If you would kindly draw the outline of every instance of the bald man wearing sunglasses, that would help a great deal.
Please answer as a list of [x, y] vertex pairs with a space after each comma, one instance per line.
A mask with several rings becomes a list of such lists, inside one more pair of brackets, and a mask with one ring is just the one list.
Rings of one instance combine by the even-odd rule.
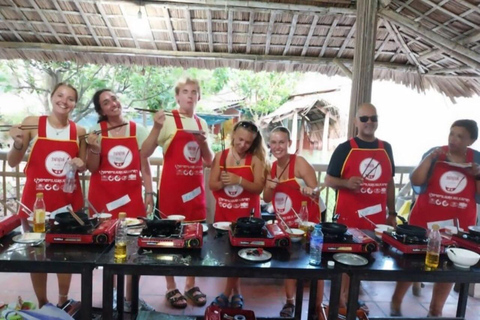
[[[335, 149], [328, 166], [325, 184], [337, 190], [336, 205], [336, 212], [339, 216], [337, 222], [346, 225], [350, 228], [356, 228], [374, 230], [376, 224], [388, 224], [395, 226], [396, 221], [394, 180], [395, 168], [391, 144], [380, 140], [375, 135], [378, 125], [378, 118], [376, 108], [371, 104], [365, 103], [359, 106], [355, 120], [355, 124], [358, 130], [357, 136], [341, 144]], [[349, 278], [345, 276], [342, 281], [342, 285], [340, 301], [340, 313], [345, 312], [346, 303], [348, 292]], [[368, 312], [366, 306], [359, 302], [359, 307]], [[388, 206], [388, 217], [386, 210]]]

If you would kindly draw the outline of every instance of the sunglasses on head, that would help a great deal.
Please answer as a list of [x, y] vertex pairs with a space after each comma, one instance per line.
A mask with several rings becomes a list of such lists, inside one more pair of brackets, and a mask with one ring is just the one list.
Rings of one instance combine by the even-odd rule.
[[254, 123], [247, 121], [242, 121], [238, 123], [238, 126], [240, 126], [255, 133], [259, 132], [257, 127]]
[[372, 122], [378, 122], [378, 116], [376, 115], [372, 115], [374, 116], [360, 116], [359, 119], [362, 123], [364, 123], [368, 122], [369, 118]]

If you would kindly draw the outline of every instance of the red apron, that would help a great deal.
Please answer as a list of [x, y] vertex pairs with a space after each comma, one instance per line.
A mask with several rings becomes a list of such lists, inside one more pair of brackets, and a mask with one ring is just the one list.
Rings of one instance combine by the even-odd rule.
[[[32, 209], [36, 198], [36, 193], [43, 192], [47, 211], [54, 211], [65, 206], [70, 204], [74, 210], [80, 210], [83, 206], [83, 198], [78, 173], [76, 175], [76, 186], [73, 193], [67, 193], [63, 192], [63, 187], [65, 180], [66, 173], [65, 166], [67, 162], [73, 158], [78, 156], [79, 150], [77, 139], [77, 131], [75, 123], [69, 120], [70, 128], [70, 140], [55, 140], [47, 138], [46, 134], [47, 128], [47, 116], [40, 116], [38, 124], [38, 135], [30, 153], [25, 169], [26, 181], [21, 200], [28, 208]], [[26, 217], [21, 209], [22, 216]]]
[[[170, 215], [178, 214], [186, 216], [186, 221], [202, 221], [206, 219], [206, 202], [204, 184], [203, 165], [200, 147], [192, 134], [184, 131], [180, 116], [177, 110], [172, 110], [177, 130], [164, 156], [164, 162], [162, 172], [159, 194], [159, 209], [163, 214]], [[199, 130], [203, 130], [199, 118], [194, 115]]]
[[[445, 162], [447, 156], [441, 155], [435, 164], [430, 178], [427, 185], [425, 192], [420, 194], [412, 209], [409, 220], [410, 224], [419, 226], [429, 228], [435, 223], [439, 224], [441, 228], [448, 225], [452, 226], [457, 224], [457, 218], [461, 228], [467, 230], [468, 226], [476, 225], [476, 204], [475, 200], [476, 188], [476, 182], [474, 177], [467, 173], [465, 169], [452, 166]], [[466, 162], [473, 162], [473, 157], [474, 153], [472, 149], [467, 149]], [[445, 153], [448, 151], [448, 146], [443, 146]]]
[[108, 136], [106, 121], [101, 121], [100, 125], [102, 132], [100, 162], [98, 170], [91, 175], [88, 197], [89, 201], [94, 208], [98, 211], [108, 212], [112, 214], [112, 218], [117, 219], [119, 212], [126, 212], [128, 217], [145, 216], [145, 208], [142, 196], [142, 182], [140, 174], [141, 164], [138, 144], [136, 138], [136, 124], [131, 121], [129, 125], [130, 135], [127, 137], [122, 137], [116, 138]]
[[[296, 155], [290, 155], [288, 178], [289, 179], [279, 182], [274, 190], [272, 203], [276, 214], [281, 215], [282, 219], [286, 222], [289, 227], [296, 228], [298, 227], [298, 223], [297, 218], [292, 209], [293, 208], [297, 214], [300, 212], [303, 200], [308, 202], [307, 207], [309, 215], [308, 217], [308, 221], [316, 223], [320, 223], [320, 209], [318, 204], [313, 201], [310, 197], [303, 195], [300, 191], [301, 186], [297, 181], [295, 177], [295, 169]], [[272, 166], [271, 175], [272, 180], [276, 178], [278, 161], [275, 161]]]
[[344, 163], [341, 176], [342, 179], [348, 179], [354, 176], [359, 176], [365, 178], [359, 190], [355, 191], [343, 188], [338, 190], [337, 196], [336, 211], [339, 215], [338, 223], [344, 224], [351, 228], [356, 228], [374, 230], [374, 225], [360, 216], [365, 216], [376, 224], [384, 224], [386, 220], [387, 188], [389, 182], [392, 178], [392, 169], [391, 162], [381, 140], [378, 140], [378, 148], [374, 149], [360, 149], [354, 139], [350, 139], [350, 144], [352, 148]]
[[[223, 221], [236, 222], [239, 217], [247, 217], [251, 214], [251, 209], [255, 209], [255, 217], [260, 217], [260, 196], [247, 191], [239, 185], [230, 185], [213, 192], [216, 202], [215, 217], [214, 222]], [[245, 180], [253, 182], [254, 180], [253, 172], [251, 164], [253, 158], [252, 154], [246, 154], [245, 163], [243, 166], [227, 167], [226, 170], [239, 176]], [[225, 171], [224, 165], [230, 149], [226, 149], [221, 155], [220, 160], [220, 169]]]

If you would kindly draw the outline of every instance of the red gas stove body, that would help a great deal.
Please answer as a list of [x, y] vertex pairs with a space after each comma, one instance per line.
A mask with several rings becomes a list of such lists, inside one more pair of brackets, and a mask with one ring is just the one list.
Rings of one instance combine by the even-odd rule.
[[480, 236], [478, 236], [472, 235], [466, 232], [460, 232], [452, 236], [452, 240], [456, 242], [459, 247], [467, 249], [475, 252], [480, 254]]
[[334, 235], [324, 234], [323, 252], [339, 252], [362, 253], [369, 253], [373, 252], [377, 250], [378, 246], [377, 242], [359, 229], [357, 228], [348, 228], [347, 232], [342, 235]]
[[21, 221], [18, 215], [10, 215], [3, 217], [1, 221], [0, 222], [0, 238], [6, 235], [16, 228], [21, 225]]
[[117, 219], [111, 219], [101, 223], [96, 227], [86, 228], [85, 232], [78, 232], [65, 230], [61, 230], [58, 226], [54, 226], [48, 231], [47, 231], [45, 239], [47, 243], [80, 244], [108, 244], [113, 243], [115, 239], [116, 227]]
[[232, 246], [241, 247], [290, 247], [290, 239], [287, 233], [283, 230], [276, 224], [266, 224], [262, 229], [261, 234], [245, 234], [240, 230], [234, 226], [230, 228], [229, 232], [229, 236], [230, 242]]
[[[397, 249], [399, 251], [405, 254], [425, 254], [427, 251], [427, 239], [421, 239], [418, 241], [414, 241], [414, 243], [402, 242], [397, 236], [394, 231], [390, 233], [385, 231], [382, 235], [382, 241]], [[449, 237], [442, 234], [442, 238], [441, 251], [440, 253], [445, 253], [445, 249], [451, 247], [456, 247], [457, 243]]]
[[153, 236], [149, 235], [144, 232], [138, 237], [138, 246], [141, 248], [151, 248], [155, 249], [162, 248], [189, 248], [194, 249], [201, 248], [203, 244], [203, 229], [201, 223], [192, 223], [188, 224], [180, 224], [176, 231], [169, 235], [161, 235]]

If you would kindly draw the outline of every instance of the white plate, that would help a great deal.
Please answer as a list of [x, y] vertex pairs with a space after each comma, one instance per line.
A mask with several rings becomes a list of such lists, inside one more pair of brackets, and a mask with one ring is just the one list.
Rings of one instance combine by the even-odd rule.
[[185, 130], [183, 131], [188, 133], [200, 135], [202, 134], [202, 131], [196, 130]]
[[140, 236], [141, 233], [143, 229], [142, 227], [131, 227], [133, 228], [128, 228], [127, 231], [127, 235], [132, 236]]
[[125, 219], [127, 227], [129, 227], [138, 226], [143, 224], [143, 220], [138, 219], [134, 218], [127, 218]]
[[228, 231], [230, 228], [231, 222], [217, 222], [213, 224], [213, 227], [218, 230]]
[[45, 234], [43, 233], [23, 233], [25, 234], [20, 234], [13, 237], [12, 240], [17, 243], [21, 243], [26, 244], [35, 243], [41, 241], [45, 239]]
[[356, 254], [348, 253], [337, 253], [333, 255], [333, 259], [343, 264], [353, 266], [362, 266], [368, 264], [368, 260], [364, 257]]
[[208, 231], [208, 227], [207, 224], [202, 224], [203, 233], [206, 233]]
[[258, 253], [258, 249], [256, 248], [247, 248], [239, 250], [238, 255], [242, 258], [249, 261], [253, 261], [262, 262], [270, 260], [272, 258], [272, 254], [269, 252], [263, 249], [261, 254]]

